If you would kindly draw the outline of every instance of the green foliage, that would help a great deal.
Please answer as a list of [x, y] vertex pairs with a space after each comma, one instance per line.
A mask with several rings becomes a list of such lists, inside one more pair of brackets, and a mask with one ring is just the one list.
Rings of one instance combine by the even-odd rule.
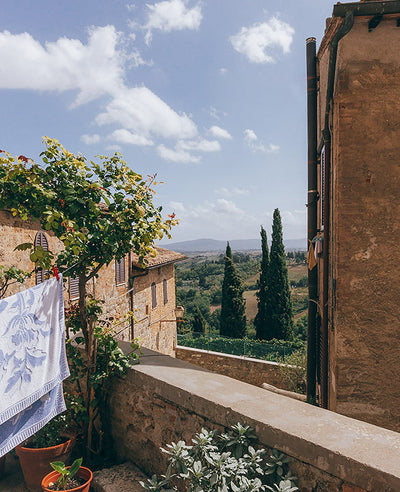
[[61, 462], [54, 462], [50, 463], [53, 469], [59, 473], [60, 473], [60, 477], [58, 479], [56, 483], [56, 490], [62, 491], [66, 490], [68, 480], [71, 480], [78, 472], [82, 463], [83, 458], [79, 458], [73, 462], [73, 463], [70, 467], [66, 467], [65, 463]]
[[286, 360], [287, 356], [293, 352], [304, 348], [304, 342], [298, 340], [294, 341], [276, 340], [267, 341], [253, 340], [248, 338], [238, 339], [217, 336], [200, 336], [182, 335], [178, 337], [178, 344], [180, 345], [234, 355], [243, 355], [247, 357], [271, 361], [275, 361]]
[[245, 301], [243, 297], [243, 285], [240, 277], [236, 271], [232, 258], [232, 253], [229, 243], [227, 243], [225, 263], [224, 277], [222, 287], [221, 318], [220, 316], [220, 333], [224, 336], [229, 336], [237, 338], [243, 338], [246, 333]]
[[[147, 257], [155, 254], [153, 243], [165, 236], [170, 237], [170, 228], [177, 223], [173, 214], [165, 220], [162, 216], [162, 207], [156, 207], [153, 203], [154, 188], [156, 184], [155, 176], [150, 176], [146, 179], [129, 168], [118, 152], [111, 157], [98, 156], [99, 162], [87, 161], [85, 157], [68, 152], [57, 140], [44, 137], [46, 148], [41, 154], [42, 164], [37, 165], [22, 156], [16, 159], [6, 152], [0, 152], [0, 208], [9, 210], [23, 219], [38, 218], [42, 228], [52, 232], [65, 246], [59, 253], [45, 253], [42, 248], [28, 243], [20, 246], [21, 250], [29, 251], [31, 260], [38, 266], [48, 268], [53, 261], [68, 276], [78, 277], [79, 281], [79, 309], [76, 314], [80, 322], [75, 318], [75, 335], [79, 330], [83, 334], [74, 339], [78, 347], [84, 347], [85, 357], [79, 357], [77, 348], [69, 343], [69, 356], [73, 358], [73, 379], [79, 388], [82, 381], [86, 382], [85, 391], [78, 391], [84, 395], [88, 421], [85, 427], [85, 438], [87, 449], [93, 450], [92, 434], [98, 429], [98, 442], [101, 447], [102, 424], [95, 424], [99, 419], [96, 391], [110, 377], [122, 372], [127, 365], [123, 355], [116, 346], [111, 333], [97, 321], [102, 307], [94, 305], [86, 294], [87, 283], [97, 276], [101, 268], [114, 260], [119, 260], [131, 251], [137, 254], [144, 265]], [[74, 330], [71, 324], [68, 330]]]
[[256, 437], [252, 428], [238, 423], [230, 428], [229, 432], [218, 435], [215, 430], [209, 431], [203, 428], [192, 440], [192, 445], [187, 445], [185, 441], [174, 442], [161, 449], [167, 454], [170, 463], [164, 476], [159, 481], [155, 475], [146, 483], [140, 482], [143, 488], [149, 491], [170, 491], [185, 490], [191, 492], [212, 491], [219, 492], [251, 492], [273, 490], [292, 492], [299, 489], [292, 483], [295, 478], [287, 475], [289, 459], [273, 450], [270, 456], [265, 461], [266, 450], [255, 448]]
[[262, 340], [267, 338], [267, 332], [268, 328], [267, 321], [267, 303], [268, 289], [267, 284], [268, 280], [269, 258], [269, 254], [266, 231], [262, 226], [261, 228], [261, 240], [262, 250], [261, 271], [258, 286], [257, 299], [258, 309], [257, 314], [254, 320], [254, 324], [257, 338]]
[[291, 280], [290, 283], [291, 287], [307, 287], [308, 285], [308, 276], [303, 276], [298, 280]]
[[272, 241], [267, 283], [267, 289], [268, 293], [266, 305], [266, 322], [267, 330], [264, 334], [264, 339], [271, 339], [273, 338], [290, 340], [293, 336], [292, 308], [285, 254], [283, 243], [281, 217], [278, 209], [275, 209], [273, 216], [272, 237]]
[[300, 340], [305, 342], [307, 339], [307, 322], [308, 318], [307, 314], [306, 314], [299, 318], [295, 324], [294, 329], [294, 335], [296, 340]]
[[304, 350], [296, 350], [284, 359], [280, 358], [281, 365], [279, 366], [279, 370], [281, 378], [290, 391], [296, 392], [302, 394], [306, 394], [306, 385], [307, 379], [306, 375], [307, 367], [307, 360], [306, 351]]
[[197, 305], [194, 315], [192, 325], [192, 331], [195, 333], [202, 333], [204, 334], [206, 326], [206, 322], [198, 306]]
[[14, 283], [23, 283], [25, 279], [30, 277], [31, 273], [25, 271], [17, 268], [13, 266], [9, 267], [5, 267], [2, 265], [0, 265], [0, 300], [4, 297], [10, 285]]

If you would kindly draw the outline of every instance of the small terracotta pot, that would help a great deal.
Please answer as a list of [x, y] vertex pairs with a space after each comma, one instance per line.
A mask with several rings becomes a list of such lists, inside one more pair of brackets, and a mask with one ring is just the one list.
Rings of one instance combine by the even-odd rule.
[[26, 484], [28, 489], [32, 492], [42, 492], [41, 484], [43, 477], [47, 475], [52, 469], [50, 463], [54, 461], [59, 461], [68, 462], [70, 458], [71, 453], [75, 439], [73, 438], [59, 445], [51, 447], [34, 449], [21, 446], [16, 446], [16, 454], [18, 455]]
[[[90, 469], [84, 467], [80, 467], [78, 472], [76, 476], [86, 481], [85, 483], [78, 487], [71, 489], [66, 489], [65, 492], [89, 492], [91, 482], [93, 478], [93, 474]], [[45, 492], [54, 492], [48, 488], [49, 484], [56, 482], [60, 475], [57, 471], [53, 471], [44, 477], [41, 484], [42, 490]]]

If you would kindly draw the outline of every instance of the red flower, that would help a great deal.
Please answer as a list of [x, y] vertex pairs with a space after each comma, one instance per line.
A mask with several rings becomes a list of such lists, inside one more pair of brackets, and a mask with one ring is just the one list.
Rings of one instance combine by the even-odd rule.
[[28, 158], [23, 155], [20, 155], [18, 158], [18, 160], [21, 160], [25, 162], [26, 163], [28, 163]]

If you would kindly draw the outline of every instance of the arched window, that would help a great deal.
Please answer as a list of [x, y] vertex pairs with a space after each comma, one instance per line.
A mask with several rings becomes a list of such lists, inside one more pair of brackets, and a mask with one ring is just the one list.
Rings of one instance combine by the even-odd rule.
[[[43, 231], [39, 231], [36, 235], [34, 241], [34, 246], [35, 248], [39, 246], [40, 246], [44, 249], [42, 250], [48, 251], [48, 241], [46, 236], [44, 232]], [[47, 275], [48, 275], [48, 270], [44, 270], [40, 268], [37, 268], [35, 273], [36, 285], [41, 283], [45, 280]]]
[[163, 279], [163, 292], [164, 304], [167, 304], [168, 302], [168, 297], [167, 284], [167, 280], [165, 279]]
[[151, 285], [152, 304], [152, 308], [155, 308], [157, 305], [156, 285], [156, 284], [154, 281]]

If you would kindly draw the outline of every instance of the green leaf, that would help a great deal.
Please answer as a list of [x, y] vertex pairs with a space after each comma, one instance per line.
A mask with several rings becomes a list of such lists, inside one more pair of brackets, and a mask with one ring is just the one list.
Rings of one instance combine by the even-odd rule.
[[52, 462], [50, 464], [54, 470], [61, 474], [64, 474], [66, 470], [65, 464], [62, 462]]
[[83, 459], [84, 458], [80, 458], [76, 460], [75, 460], [71, 466], [68, 471], [69, 477], [69, 478], [73, 478], [78, 471], [82, 463]]

